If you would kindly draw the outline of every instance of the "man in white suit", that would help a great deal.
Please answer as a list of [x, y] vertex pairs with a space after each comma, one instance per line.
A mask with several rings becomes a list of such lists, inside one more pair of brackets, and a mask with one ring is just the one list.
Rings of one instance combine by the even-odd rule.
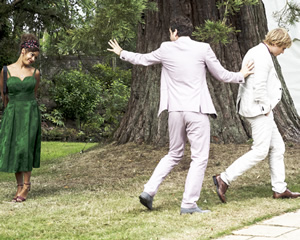
[[210, 126], [208, 114], [217, 115], [208, 89], [206, 78], [206, 69], [217, 79], [225, 82], [238, 83], [244, 83], [244, 78], [251, 74], [252, 65], [245, 65], [240, 72], [230, 72], [223, 68], [217, 59], [209, 44], [195, 41], [190, 39], [193, 29], [192, 24], [188, 18], [180, 17], [171, 22], [170, 27], [170, 42], [163, 42], [157, 50], [147, 54], [142, 54], [125, 51], [118, 44], [116, 40], [110, 40], [109, 45], [113, 48], [108, 50], [114, 52], [119, 55], [121, 59], [131, 63], [146, 66], [154, 64], [162, 64], [160, 96], [160, 105], [158, 115], [164, 110], [168, 110], [169, 114], [168, 124], [169, 130], [169, 151], [167, 155], [161, 159], [149, 181], [144, 185], [144, 190], [140, 196], [140, 202], [151, 211], [152, 207], [153, 198], [157, 192], [159, 186], [175, 165], [176, 166], [182, 158], [187, 138], [191, 145], [191, 156], [192, 160], [186, 180], [185, 189], [181, 206], [181, 213], [208, 212], [208, 210], [201, 210], [197, 205], [208, 160], [210, 141]]
[[237, 109], [240, 115], [245, 117], [251, 126], [253, 142], [251, 150], [239, 158], [234, 162], [222, 173], [213, 177], [214, 183], [216, 185], [218, 196], [224, 204], [226, 201], [225, 193], [229, 185], [239, 176], [259, 162], [265, 159], [270, 152], [270, 162], [271, 181], [273, 193], [273, 198], [296, 198], [300, 196], [300, 193], [291, 192], [287, 187], [285, 180], [285, 173], [284, 158], [285, 146], [282, 138], [275, 123], [272, 110], [281, 99], [282, 89], [280, 81], [276, 73], [271, 55], [277, 56], [283, 53], [285, 49], [291, 46], [291, 38], [285, 29], [281, 28], [277, 28], [269, 32], [266, 36], [264, 41], [248, 51], [244, 58], [243, 65], [250, 60], [254, 61], [254, 74], [248, 77], [245, 83], [240, 85], [237, 101]]

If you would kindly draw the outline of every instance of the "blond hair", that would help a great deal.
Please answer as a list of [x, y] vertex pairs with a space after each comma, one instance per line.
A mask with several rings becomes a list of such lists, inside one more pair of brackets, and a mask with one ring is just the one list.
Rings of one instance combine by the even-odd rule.
[[291, 38], [288, 33], [286, 29], [282, 28], [277, 28], [268, 32], [265, 38], [264, 42], [269, 45], [274, 46], [288, 48], [291, 46], [292, 42]]

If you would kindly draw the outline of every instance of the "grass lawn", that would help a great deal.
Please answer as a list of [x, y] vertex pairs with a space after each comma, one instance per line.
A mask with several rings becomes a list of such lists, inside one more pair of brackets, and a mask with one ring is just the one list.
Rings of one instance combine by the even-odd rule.
[[[212, 213], [204, 214], [183, 215], [179, 214], [185, 179], [190, 161], [190, 153], [188, 145], [185, 155], [180, 164], [176, 166], [162, 184], [153, 202], [154, 211], [149, 211], [139, 203], [138, 197], [158, 162], [168, 152], [167, 148], [157, 148], [153, 146], [132, 144], [120, 145], [111, 144], [103, 146], [93, 144], [75, 143], [59, 143], [43, 142], [41, 168], [34, 170], [32, 176], [32, 188], [25, 203], [14, 203], [10, 202], [16, 191], [16, 185], [13, 174], [0, 173], [0, 239], [29, 239], [111, 239], [115, 240], [128, 239], [140, 240], [147, 239], [182, 240], [201, 239], [214, 239], [220, 236], [228, 234], [234, 230], [274, 216], [300, 208], [300, 199], [272, 199], [268, 161], [267, 159], [257, 165], [235, 181], [230, 187], [227, 193], [227, 204], [222, 204], [216, 194], [211, 175], [221, 172], [233, 161], [244, 153], [249, 150], [250, 145], [245, 144], [241, 145], [211, 145], [210, 157], [198, 205], [203, 209], [210, 209]], [[300, 191], [300, 171], [299, 167], [300, 145], [286, 144], [285, 162], [286, 166], [286, 180], [291, 191]], [[80, 152], [85, 145], [85, 151]]]

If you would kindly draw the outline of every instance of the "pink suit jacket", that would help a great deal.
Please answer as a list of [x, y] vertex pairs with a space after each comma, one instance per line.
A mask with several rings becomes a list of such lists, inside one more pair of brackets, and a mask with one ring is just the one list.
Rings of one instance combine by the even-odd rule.
[[206, 81], [206, 68], [217, 79], [224, 82], [240, 83], [244, 83], [244, 78], [242, 73], [238, 72], [231, 72], [224, 69], [216, 57], [209, 44], [195, 41], [190, 39], [190, 37], [180, 37], [175, 41], [167, 42], [163, 42], [159, 48], [151, 53], [143, 54], [135, 53], [123, 50], [120, 55], [120, 58], [133, 64], [146, 66], [162, 63], [160, 96], [160, 105], [158, 115], [163, 111], [167, 109], [169, 112], [174, 111], [185, 111], [200, 112], [204, 114], [212, 114], [216, 115], [216, 111], [213, 104]]

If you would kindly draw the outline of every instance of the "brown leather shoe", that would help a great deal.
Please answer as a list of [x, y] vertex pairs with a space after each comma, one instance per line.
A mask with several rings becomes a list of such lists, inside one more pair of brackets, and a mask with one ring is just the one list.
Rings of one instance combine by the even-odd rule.
[[218, 175], [214, 176], [213, 177], [214, 184], [216, 185], [217, 193], [219, 197], [219, 199], [223, 202], [221, 203], [226, 203], [226, 199], [225, 194], [228, 188], [228, 186], [221, 178], [219, 173]]
[[296, 198], [300, 197], [300, 193], [296, 192], [292, 192], [288, 189], [286, 189], [286, 191], [280, 194], [280, 193], [275, 192], [273, 193], [273, 197], [274, 199], [283, 198]]

